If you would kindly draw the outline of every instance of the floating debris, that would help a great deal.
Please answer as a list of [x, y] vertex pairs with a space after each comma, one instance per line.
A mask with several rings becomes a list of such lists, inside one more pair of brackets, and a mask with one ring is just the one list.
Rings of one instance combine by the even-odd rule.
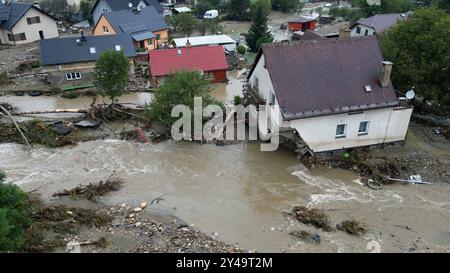
[[365, 234], [366, 230], [362, 225], [361, 223], [355, 220], [346, 220], [341, 223], [336, 225], [336, 228], [339, 230], [347, 232], [349, 234], [356, 236], [360, 236], [364, 234]]
[[318, 228], [320, 228], [326, 231], [332, 231], [333, 229], [330, 225], [329, 219], [327, 215], [321, 210], [317, 209], [309, 209], [303, 206], [294, 206], [291, 213], [287, 213], [287, 214], [292, 216], [298, 220], [299, 221], [305, 224], [310, 224]]
[[85, 120], [83, 120], [76, 123], [75, 122], [75, 126], [85, 128], [94, 128], [98, 127], [101, 123], [101, 121], [89, 119]]
[[97, 184], [80, 185], [72, 189], [68, 190], [64, 190], [60, 192], [55, 193], [51, 196], [56, 197], [69, 196], [73, 199], [78, 199], [82, 197], [92, 201], [96, 201], [96, 197], [105, 195], [107, 193], [114, 191], [118, 191], [121, 187], [123, 183], [122, 179], [114, 176], [110, 176], [105, 182], [101, 181]]

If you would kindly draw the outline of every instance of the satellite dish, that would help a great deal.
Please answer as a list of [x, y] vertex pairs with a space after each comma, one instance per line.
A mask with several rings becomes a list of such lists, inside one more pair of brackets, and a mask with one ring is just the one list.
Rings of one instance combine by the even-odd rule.
[[415, 98], [415, 92], [412, 90], [408, 91], [406, 94], [406, 98], [409, 100], [411, 100]]
[[129, 9], [130, 8], [134, 7], [133, 6], [133, 5], [130, 1], [128, 4]]

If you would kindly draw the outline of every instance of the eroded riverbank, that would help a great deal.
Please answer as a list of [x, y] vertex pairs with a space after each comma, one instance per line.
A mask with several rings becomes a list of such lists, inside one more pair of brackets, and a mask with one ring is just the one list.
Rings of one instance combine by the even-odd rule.
[[[260, 152], [258, 143], [242, 143], [223, 147], [170, 141], [155, 145], [113, 140], [83, 142], [76, 146], [57, 149], [38, 147], [29, 152], [23, 150], [22, 146], [14, 144], [0, 144], [0, 166], [8, 174], [8, 181], [13, 181], [26, 190], [39, 188], [38, 192], [47, 198], [54, 192], [106, 178], [114, 171], [125, 180], [124, 188], [100, 199], [103, 204], [116, 206], [125, 203], [133, 205], [165, 194], [164, 200], [153, 207], [167, 214], [173, 214], [203, 231], [231, 245], [237, 244], [244, 249], [261, 251], [326, 252], [365, 252], [369, 242], [374, 241], [380, 245], [380, 250], [390, 252], [427, 251], [448, 251], [450, 227], [450, 186], [442, 182], [434, 185], [390, 185], [379, 191], [373, 191], [360, 183], [356, 174], [350, 171], [320, 167], [312, 170], [306, 170], [290, 152], [284, 149], [269, 153]], [[355, 237], [339, 231], [325, 232], [298, 223], [283, 216], [282, 211], [289, 211], [293, 203], [326, 210], [333, 225], [347, 219], [356, 219], [367, 226], [367, 233], [362, 237]], [[307, 230], [320, 235], [322, 244], [308, 243], [289, 235], [290, 230]]]

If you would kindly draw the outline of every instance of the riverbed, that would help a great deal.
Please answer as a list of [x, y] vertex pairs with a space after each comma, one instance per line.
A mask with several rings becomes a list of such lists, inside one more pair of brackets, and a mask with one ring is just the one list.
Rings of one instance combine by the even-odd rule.
[[[8, 176], [8, 180], [27, 190], [38, 189], [44, 198], [59, 190], [71, 188], [77, 185], [104, 180], [113, 172], [125, 179], [125, 185], [121, 190], [101, 199], [106, 205], [119, 205], [123, 203], [137, 205], [142, 201], [149, 201], [164, 194], [164, 199], [153, 207], [177, 216], [208, 234], [215, 235], [220, 240], [249, 250], [282, 252], [367, 252], [371, 249], [390, 252], [427, 251], [450, 251], [450, 187], [446, 184], [424, 185], [390, 185], [379, 191], [371, 190], [361, 184], [353, 172], [336, 169], [320, 168], [307, 171], [291, 152], [281, 149], [275, 152], [261, 152], [258, 143], [242, 143], [223, 147], [170, 141], [159, 144], [141, 144], [116, 140], [106, 140], [81, 143], [75, 146], [56, 149], [37, 147], [30, 151], [25, 151], [23, 146], [15, 144], [0, 144], [0, 167]], [[339, 231], [329, 232], [318, 231], [285, 217], [281, 212], [288, 211], [295, 204], [324, 209], [333, 224], [349, 219], [355, 219], [365, 224], [368, 230], [367, 234], [359, 238]], [[289, 234], [290, 231], [300, 229], [318, 233], [322, 240], [321, 244], [307, 243]]]

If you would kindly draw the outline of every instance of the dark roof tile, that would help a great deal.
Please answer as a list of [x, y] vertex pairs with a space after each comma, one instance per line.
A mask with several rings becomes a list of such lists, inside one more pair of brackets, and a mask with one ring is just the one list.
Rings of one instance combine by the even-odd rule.
[[[386, 88], [382, 88], [379, 83], [379, 76], [382, 66], [383, 57], [375, 36], [361, 38], [343, 39], [328, 39], [304, 41], [297, 43], [282, 43], [265, 45], [262, 50], [278, 101], [285, 119], [293, 119], [308, 116], [321, 115], [339, 112], [346, 112], [350, 110], [374, 108], [398, 104], [392, 83]], [[365, 85], [371, 85], [373, 92], [365, 92]]]

